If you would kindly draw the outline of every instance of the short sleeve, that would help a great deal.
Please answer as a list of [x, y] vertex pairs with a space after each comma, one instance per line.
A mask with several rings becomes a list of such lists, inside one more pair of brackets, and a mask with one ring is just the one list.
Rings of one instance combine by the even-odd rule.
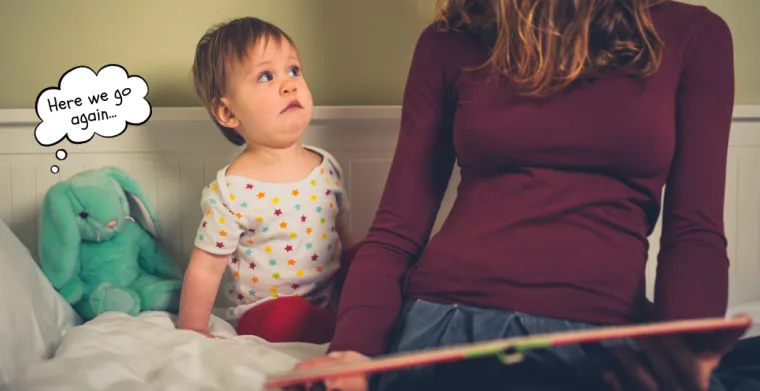
[[338, 161], [332, 155], [327, 155], [327, 163], [335, 172], [336, 177], [338, 181], [337, 183], [336, 198], [339, 208], [339, 215], [346, 216], [351, 210], [351, 204], [347, 193], [345, 189], [345, 175]]
[[215, 182], [203, 189], [200, 205], [203, 215], [194, 243], [196, 247], [209, 253], [220, 255], [227, 255], [233, 253], [238, 246], [241, 235], [247, 230], [245, 217], [241, 213], [233, 211], [226, 202], [218, 186]]

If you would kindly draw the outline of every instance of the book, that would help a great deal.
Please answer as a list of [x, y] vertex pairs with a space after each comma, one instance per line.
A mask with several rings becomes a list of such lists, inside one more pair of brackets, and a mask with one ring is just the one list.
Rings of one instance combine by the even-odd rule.
[[639, 339], [649, 337], [679, 334], [704, 334], [726, 332], [734, 332], [740, 337], [752, 324], [752, 319], [744, 314], [730, 318], [715, 318], [661, 322], [619, 326], [609, 326], [588, 330], [563, 332], [511, 338], [453, 346], [439, 347], [422, 351], [398, 353], [378, 357], [365, 361], [291, 371], [287, 373], [269, 376], [264, 385], [266, 389], [274, 389], [322, 381], [332, 378], [360, 375], [368, 375], [420, 366], [460, 361], [491, 356], [500, 358], [506, 365], [519, 362], [523, 351], [567, 345], [591, 343], [624, 339]]

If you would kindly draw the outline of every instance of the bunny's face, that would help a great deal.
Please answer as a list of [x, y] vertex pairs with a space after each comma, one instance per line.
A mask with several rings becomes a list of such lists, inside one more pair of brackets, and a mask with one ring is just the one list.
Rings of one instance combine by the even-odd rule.
[[100, 241], [109, 240], [122, 230], [129, 216], [129, 207], [125, 193], [119, 184], [109, 176], [103, 175], [75, 177], [71, 177], [71, 193], [70, 202], [82, 240], [87, 241]]

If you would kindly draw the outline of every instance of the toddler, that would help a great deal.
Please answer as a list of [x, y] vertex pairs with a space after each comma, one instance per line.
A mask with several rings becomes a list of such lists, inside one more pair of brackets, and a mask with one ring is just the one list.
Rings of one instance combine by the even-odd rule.
[[228, 268], [234, 279], [233, 287], [224, 290], [235, 305], [227, 311], [226, 319], [236, 326], [238, 333], [256, 335], [273, 342], [295, 342], [326, 343], [332, 337], [343, 250], [354, 247], [346, 222], [349, 203], [344, 193], [342, 170], [335, 158], [320, 148], [301, 145], [298, 140], [311, 120], [313, 101], [302, 73], [297, 50], [291, 38], [276, 26], [256, 18], [240, 18], [215, 27], [205, 34], [197, 44], [193, 73], [197, 92], [214, 121], [228, 141], [246, 147], [231, 163], [218, 171], [214, 180], [203, 189], [201, 200], [203, 216], [194, 241], [194, 248], [185, 277], [179, 312], [179, 328], [194, 330], [208, 336], [209, 318], [224, 271]]

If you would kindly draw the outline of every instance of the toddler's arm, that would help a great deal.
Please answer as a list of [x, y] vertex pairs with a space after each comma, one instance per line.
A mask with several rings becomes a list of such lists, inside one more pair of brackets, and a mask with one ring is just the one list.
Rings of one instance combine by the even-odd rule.
[[237, 211], [232, 209], [226, 201], [233, 198], [225, 186], [219, 186], [215, 181], [203, 190], [201, 201], [201, 206], [203, 214], [194, 243], [194, 247], [186, 273], [181, 295], [178, 328], [194, 330], [208, 336], [209, 319], [221, 281], [230, 256], [235, 252], [239, 244], [239, 238], [247, 229], [247, 219]]
[[214, 304], [219, 285], [227, 264], [227, 255], [219, 255], [211, 254], [200, 249], [194, 247], [185, 276], [180, 301], [178, 328], [197, 331], [202, 333], [208, 330], [210, 314]]

